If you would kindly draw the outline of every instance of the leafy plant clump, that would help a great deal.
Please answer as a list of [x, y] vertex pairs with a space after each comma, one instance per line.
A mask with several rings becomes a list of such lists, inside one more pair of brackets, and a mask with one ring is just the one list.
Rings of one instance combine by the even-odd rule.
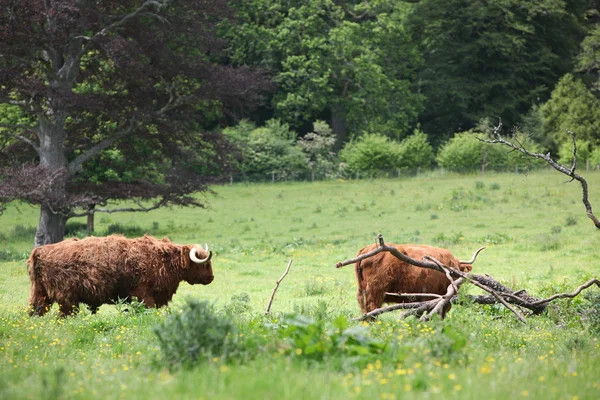
[[158, 338], [160, 353], [157, 363], [160, 367], [166, 366], [170, 371], [182, 368], [190, 368], [200, 363], [209, 361], [216, 357], [222, 360], [227, 360], [231, 356], [237, 353], [236, 347], [237, 328], [230, 318], [216, 314], [213, 306], [205, 301], [188, 300], [180, 313], [171, 314], [164, 322], [154, 327], [154, 332]]
[[344, 316], [340, 316], [334, 320], [332, 324], [328, 324], [323, 320], [316, 320], [303, 315], [294, 315], [287, 318], [279, 331], [279, 336], [287, 345], [287, 351], [294, 356], [304, 360], [323, 361], [337, 357], [343, 356], [348, 361], [355, 357], [355, 361], [369, 361], [369, 355], [381, 354], [387, 347], [385, 343], [370, 336], [368, 326], [350, 326], [348, 319]]

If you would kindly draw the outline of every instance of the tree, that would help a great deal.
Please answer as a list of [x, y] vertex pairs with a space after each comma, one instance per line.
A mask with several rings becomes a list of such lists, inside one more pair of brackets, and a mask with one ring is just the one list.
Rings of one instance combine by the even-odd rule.
[[583, 41], [581, 45], [581, 50], [577, 59], [577, 71], [583, 73], [590, 82], [593, 92], [595, 92], [597, 96], [600, 96], [600, 25], [596, 25], [590, 32]]
[[297, 128], [318, 119], [328, 119], [337, 139], [336, 148], [341, 148], [348, 138], [366, 133], [381, 133], [399, 140], [408, 133], [421, 109], [422, 97], [410, 85], [421, 60], [403, 25], [407, 5], [397, 1], [381, 0], [369, 2], [319, 0], [313, 1], [243, 0], [235, 3], [241, 25], [226, 31], [231, 40], [231, 56], [235, 63], [257, 65], [272, 71], [279, 89], [271, 100], [275, 116]]
[[591, 93], [582, 81], [576, 78], [571, 74], [567, 74], [560, 79], [552, 93], [550, 99], [540, 107], [542, 119], [542, 135], [552, 139], [551, 148], [554, 155], [562, 145], [570, 147], [571, 139], [566, 130], [570, 130], [577, 133], [578, 140], [589, 142], [593, 147], [600, 146], [600, 100]]
[[532, 105], [544, 101], [558, 78], [571, 70], [578, 50], [578, 45], [584, 34], [580, 19], [588, 1], [584, 0], [569, 2], [551, 0], [535, 1], [509, 0], [422, 0], [417, 3], [408, 19], [411, 34], [419, 44], [424, 60], [423, 66], [418, 75], [420, 91], [426, 96], [425, 110], [419, 117], [422, 128], [437, 146], [454, 133], [471, 129], [483, 118], [500, 118], [512, 125], [516, 124]]
[[[245, 68], [234, 68], [217, 63], [222, 42], [217, 39], [215, 26], [230, 14], [225, 0], [205, 1], [134, 0], [93, 2], [74, 0], [53, 1], [31, 0], [0, 0], [0, 103], [18, 107], [21, 118], [0, 123], [0, 146], [4, 168], [0, 176], [0, 202], [20, 200], [40, 206], [40, 217], [35, 239], [35, 246], [63, 240], [65, 221], [70, 217], [100, 211], [113, 212], [118, 209], [87, 209], [91, 205], [105, 205], [111, 199], [131, 198], [138, 201], [139, 207], [130, 207], [128, 211], [145, 211], [169, 204], [202, 205], [191, 193], [205, 188], [206, 178], [196, 175], [200, 152], [217, 163], [223, 161], [224, 146], [217, 136], [199, 133], [209, 121], [216, 122], [218, 116], [231, 117], [243, 111], [248, 104], [257, 104], [268, 80], [261, 73]], [[93, 170], [106, 160], [121, 163], [120, 180], [108, 175], [94, 182], [90, 177], [108, 173], [108, 169]], [[155, 199], [152, 205], [141, 205], [140, 200]], [[127, 170], [132, 175], [125, 180]]]

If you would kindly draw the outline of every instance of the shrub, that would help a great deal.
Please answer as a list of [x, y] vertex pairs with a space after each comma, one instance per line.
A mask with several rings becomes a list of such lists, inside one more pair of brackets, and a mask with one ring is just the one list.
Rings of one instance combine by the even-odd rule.
[[401, 163], [400, 146], [399, 144], [380, 134], [366, 134], [358, 139], [350, 142], [345, 145], [339, 154], [341, 161], [345, 163], [347, 171], [352, 174], [358, 173], [365, 176], [372, 177], [395, 168], [400, 167]]
[[277, 180], [293, 179], [308, 169], [308, 161], [301, 148], [296, 144], [296, 133], [290, 130], [289, 126], [277, 120], [270, 120], [262, 127], [257, 127], [246, 121], [241, 123], [236, 127], [225, 129], [223, 133], [239, 148], [241, 156], [237, 166], [245, 176], [252, 179], [266, 179], [274, 175]]
[[304, 151], [307, 156], [308, 161], [308, 165], [312, 172], [322, 176], [331, 177], [334, 175], [335, 164], [334, 159], [334, 152], [335, 138], [329, 125], [322, 121], [315, 121], [313, 125], [313, 131], [308, 133], [302, 138], [298, 140], [299, 147]]
[[465, 132], [458, 133], [441, 147], [437, 155], [436, 160], [440, 166], [451, 171], [463, 172], [466, 171], [474, 171], [481, 168], [484, 164], [486, 168], [495, 169], [500, 169], [506, 165], [506, 152], [498, 145], [487, 144], [480, 141], [477, 137], [485, 137], [485, 134], [470, 130]]
[[434, 160], [434, 154], [432, 146], [429, 142], [426, 134], [418, 130], [415, 130], [414, 134], [404, 139], [400, 144], [398, 151], [400, 157], [399, 164], [400, 168], [429, 168], [432, 164]]
[[237, 330], [232, 321], [227, 317], [217, 315], [212, 305], [205, 301], [187, 300], [181, 312], [169, 315], [162, 324], [154, 327], [154, 332], [158, 338], [160, 353], [158, 364], [167, 367], [172, 370], [180, 368], [189, 368], [201, 362], [211, 360], [214, 356], [226, 359], [235, 352], [235, 341]]
[[294, 315], [287, 318], [279, 331], [279, 338], [288, 343], [289, 353], [301, 359], [321, 361], [330, 357], [339, 356], [346, 357], [360, 355], [364, 357], [370, 354], [379, 354], [387, 348], [386, 344], [371, 337], [368, 328], [364, 326], [350, 326], [348, 319], [344, 316], [337, 317], [331, 326], [323, 320], [315, 320], [302, 315]]
[[597, 148], [593, 149], [590, 155], [590, 164], [592, 168], [600, 168], [600, 147], [595, 147]]
[[[576, 152], [578, 165], [580, 168], [585, 166], [588, 160], [592, 162], [591, 158], [592, 154], [591, 150], [591, 145], [589, 141], [581, 140], [576, 140]], [[573, 145], [572, 141], [567, 141], [562, 143], [559, 147], [558, 152], [559, 162], [566, 165], [569, 165], [573, 163]]]

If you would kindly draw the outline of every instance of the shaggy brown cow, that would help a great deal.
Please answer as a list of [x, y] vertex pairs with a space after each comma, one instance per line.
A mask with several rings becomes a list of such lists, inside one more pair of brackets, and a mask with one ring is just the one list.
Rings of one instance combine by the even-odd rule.
[[192, 284], [210, 284], [214, 279], [211, 260], [212, 252], [195, 245], [180, 245], [172, 243], [166, 238], [160, 240], [147, 236], [130, 240], [118, 234], [106, 237], [90, 237], [80, 240], [74, 239], [35, 248], [28, 259], [28, 271], [31, 282], [30, 301], [30, 314], [44, 315], [55, 302], [59, 304], [60, 315], [65, 316], [71, 314], [80, 303], [86, 303], [94, 313], [100, 305], [113, 303], [120, 299], [130, 299], [134, 295], [149, 308], [165, 306], [171, 299], [182, 280]]
[[[358, 286], [357, 299], [362, 312], [367, 313], [381, 307], [384, 302], [398, 303], [416, 301], [410, 298], [385, 295], [385, 293], [428, 293], [441, 295], [445, 294], [450, 283], [445, 274], [436, 270], [418, 267], [403, 261], [388, 252], [382, 252], [355, 263], [355, 270]], [[410, 244], [406, 245], [392, 244], [388, 246], [396, 247], [401, 253], [415, 260], [422, 261], [424, 256], [431, 256], [448, 267], [465, 272], [472, 271], [472, 266], [467, 262], [461, 262], [447, 249], [431, 247], [432, 246]], [[365, 254], [376, 249], [379, 245], [373, 244], [360, 250], [358, 256]], [[427, 298], [420, 298], [416, 300], [424, 300]]]

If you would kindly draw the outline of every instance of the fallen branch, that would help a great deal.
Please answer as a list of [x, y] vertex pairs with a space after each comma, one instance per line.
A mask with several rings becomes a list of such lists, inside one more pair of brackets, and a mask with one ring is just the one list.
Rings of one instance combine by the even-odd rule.
[[269, 315], [271, 306], [273, 302], [275, 294], [279, 286], [282, 281], [287, 275], [288, 274], [293, 260], [291, 258], [288, 263], [287, 267], [284, 273], [279, 280], [276, 281], [276, 284], [274, 288], [268, 303], [265, 313], [265, 315]]
[[[450, 268], [432, 257], [425, 257], [423, 261], [413, 259], [400, 252], [394, 247], [385, 244], [382, 235], [378, 235], [378, 247], [370, 252], [355, 258], [336, 263], [336, 268], [355, 263], [385, 251], [389, 252], [401, 260], [417, 267], [434, 269], [446, 274], [450, 283], [445, 295], [439, 295], [427, 293], [385, 293], [386, 296], [398, 297], [399, 299], [411, 297], [434, 297], [433, 299], [395, 304], [391, 306], [381, 307], [364, 314], [356, 319], [360, 321], [371, 320], [375, 317], [384, 313], [402, 309], [408, 310], [401, 314], [399, 318], [404, 318], [411, 315], [421, 315], [421, 320], [425, 321], [430, 319], [434, 313], [444, 317], [444, 310], [456, 299], [461, 283], [470, 282], [490, 295], [469, 297], [476, 303], [483, 304], [501, 304], [514, 314], [521, 322], [526, 323], [525, 315], [512, 305], [531, 310], [531, 314], [538, 314], [544, 311], [548, 303], [554, 300], [562, 298], [572, 298], [580, 294], [583, 290], [595, 285], [600, 288], [600, 280], [592, 279], [577, 288], [574, 292], [557, 294], [545, 299], [539, 299], [530, 295], [523, 289], [515, 291], [499, 282], [489, 275], [468, 274], [464, 272]], [[481, 249], [476, 252], [475, 257]]]
[[502, 125], [501, 119], [498, 125], [494, 128], [493, 135], [493, 139], [489, 139], [477, 138], [481, 141], [487, 143], [498, 143], [509, 147], [530, 157], [543, 160], [556, 170], [572, 178], [569, 182], [576, 180], [581, 184], [582, 190], [582, 201], [586, 210], [586, 214], [592, 221], [596, 228], [600, 229], [600, 221], [593, 213], [592, 207], [588, 199], [588, 185], [586, 180], [580, 175], [576, 173], [577, 159], [577, 151], [575, 134], [567, 129], [567, 133], [571, 136], [573, 144], [572, 147], [573, 163], [570, 168], [559, 163], [550, 157], [550, 153], [545, 154], [529, 152], [517, 139], [513, 141], [505, 139], [500, 133]]

